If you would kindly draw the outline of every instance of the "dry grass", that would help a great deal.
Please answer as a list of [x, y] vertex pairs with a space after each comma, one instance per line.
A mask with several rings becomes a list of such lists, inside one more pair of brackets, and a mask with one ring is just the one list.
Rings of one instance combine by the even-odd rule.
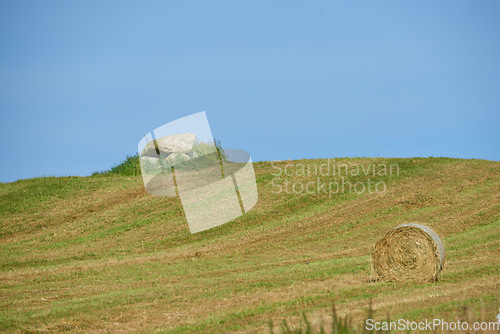
[[[192, 235], [188, 230], [178, 198], [153, 197], [144, 191], [140, 177], [95, 176], [88, 178], [51, 178], [20, 181], [12, 184], [0, 184], [0, 253], [0, 329], [7, 332], [36, 331], [117, 332], [167, 330], [174, 332], [267, 332], [269, 319], [278, 322], [285, 318], [292, 324], [299, 321], [304, 310], [310, 319], [328, 318], [331, 300], [336, 300], [340, 317], [349, 314], [355, 322], [364, 319], [369, 299], [373, 299], [374, 318], [384, 318], [389, 310], [392, 317], [407, 317], [415, 320], [451, 314], [464, 306], [475, 312], [481, 304], [485, 318], [494, 318], [498, 312], [500, 284], [500, 164], [496, 162], [447, 159], [344, 159], [349, 163], [400, 163], [401, 176], [374, 177], [387, 183], [387, 192], [383, 194], [317, 194], [309, 195], [274, 193], [272, 183], [274, 170], [270, 163], [255, 163], [259, 191], [259, 204], [246, 215], [215, 229]], [[370, 255], [374, 245], [392, 228], [407, 221], [414, 221], [427, 225], [437, 232], [446, 242], [447, 262], [438, 283], [370, 282]], [[405, 205], [415, 193], [433, 199], [424, 205]], [[289, 176], [289, 181], [314, 182], [315, 176]], [[287, 162], [322, 164], [321, 160]], [[287, 161], [275, 164], [284, 168]], [[364, 180], [363, 175], [352, 180]]]

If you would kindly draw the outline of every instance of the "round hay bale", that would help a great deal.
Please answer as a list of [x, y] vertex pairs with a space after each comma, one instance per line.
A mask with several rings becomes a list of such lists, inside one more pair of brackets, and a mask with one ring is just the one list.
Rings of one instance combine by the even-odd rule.
[[401, 225], [393, 229], [383, 238], [376, 243], [372, 255], [372, 264], [374, 272], [382, 279], [390, 281], [410, 280], [419, 281], [428, 281], [433, 282], [437, 281], [439, 274], [443, 267], [445, 259], [445, 251], [443, 242], [433, 230], [426, 226], [419, 224], [412, 223]]

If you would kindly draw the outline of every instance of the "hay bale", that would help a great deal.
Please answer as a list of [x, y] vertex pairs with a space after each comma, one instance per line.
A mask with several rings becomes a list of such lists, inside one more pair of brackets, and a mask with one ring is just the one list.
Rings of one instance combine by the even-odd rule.
[[411, 223], [401, 225], [393, 229], [375, 245], [372, 255], [372, 266], [375, 273], [382, 279], [392, 281], [408, 280], [436, 282], [439, 274], [443, 267], [445, 259], [445, 251], [443, 242], [433, 230], [426, 226], [419, 224]]

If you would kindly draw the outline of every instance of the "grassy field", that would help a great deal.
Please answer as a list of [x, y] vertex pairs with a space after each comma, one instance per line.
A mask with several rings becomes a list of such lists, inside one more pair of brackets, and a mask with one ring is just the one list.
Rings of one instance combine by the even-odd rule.
[[[373, 300], [374, 318], [406, 318], [411, 320], [460, 317], [465, 307], [472, 316], [494, 322], [500, 304], [500, 162], [439, 158], [383, 159], [336, 159], [336, 164], [361, 165], [398, 164], [399, 174], [349, 176], [349, 182], [383, 182], [387, 189], [384, 193], [347, 191], [331, 195], [323, 192], [309, 194], [277, 191], [286, 179], [292, 183], [316, 182], [318, 175], [299, 175], [300, 164], [307, 166], [324, 164], [326, 160], [312, 160], [254, 163], [260, 199], [252, 211], [230, 223], [201, 233], [190, 235], [179, 198], [151, 196], [145, 192], [140, 175], [97, 174], [90, 177], [47, 177], [0, 184], [0, 330], [8, 332], [23, 331], [158, 331], [178, 333], [201, 332], [269, 332], [269, 322], [280, 324], [284, 318], [291, 326], [298, 325], [304, 311], [313, 324], [330, 319], [332, 299], [340, 316], [349, 314], [355, 326], [360, 326], [366, 314], [369, 301]], [[372, 280], [370, 259], [373, 245], [392, 228], [404, 222], [418, 222], [429, 226], [441, 236], [446, 246], [446, 264], [438, 283], [386, 282]], [[340, 181], [338, 175], [321, 176], [323, 182]], [[274, 175], [288, 164], [290, 176]]]

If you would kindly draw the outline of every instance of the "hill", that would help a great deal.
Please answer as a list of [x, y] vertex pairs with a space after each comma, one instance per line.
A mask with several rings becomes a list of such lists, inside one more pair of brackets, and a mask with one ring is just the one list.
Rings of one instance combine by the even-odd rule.
[[[455, 317], [465, 307], [475, 317], [494, 320], [500, 305], [500, 162], [438, 158], [389, 159], [343, 158], [332, 161], [347, 172], [332, 167], [325, 173], [326, 160], [303, 160], [254, 163], [260, 199], [252, 211], [232, 222], [198, 234], [189, 233], [179, 198], [151, 196], [145, 192], [140, 176], [101, 173], [88, 177], [47, 177], [0, 184], [0, 267], [0, 331], [143, 331], [166, 330], [173, 332], [224, 332], [237, 331], [266, 332], [268, 321], [297, 323], [304, 311], [312, 321], [329, 317], [332, 299], [341, 315], [348, 314], [360, 324], [372, 299], [375, 318], [382, 319], [389, 313], [392, 319], [406, 318], [411, 320]], [[446, 247], [446, 262], [440, 280], [435, 283], [373, 281], [370, 261], [373, 245], [392, 228], [406, 222], [416, 222], [430, 226], [442, 237]], [[341, 185], [342, 177], [353, 186], [358, 182], [366, 187], [335, 192], [326, 191], [331, 183]], [[368, 181], [379, 188], [367, 191]]]

